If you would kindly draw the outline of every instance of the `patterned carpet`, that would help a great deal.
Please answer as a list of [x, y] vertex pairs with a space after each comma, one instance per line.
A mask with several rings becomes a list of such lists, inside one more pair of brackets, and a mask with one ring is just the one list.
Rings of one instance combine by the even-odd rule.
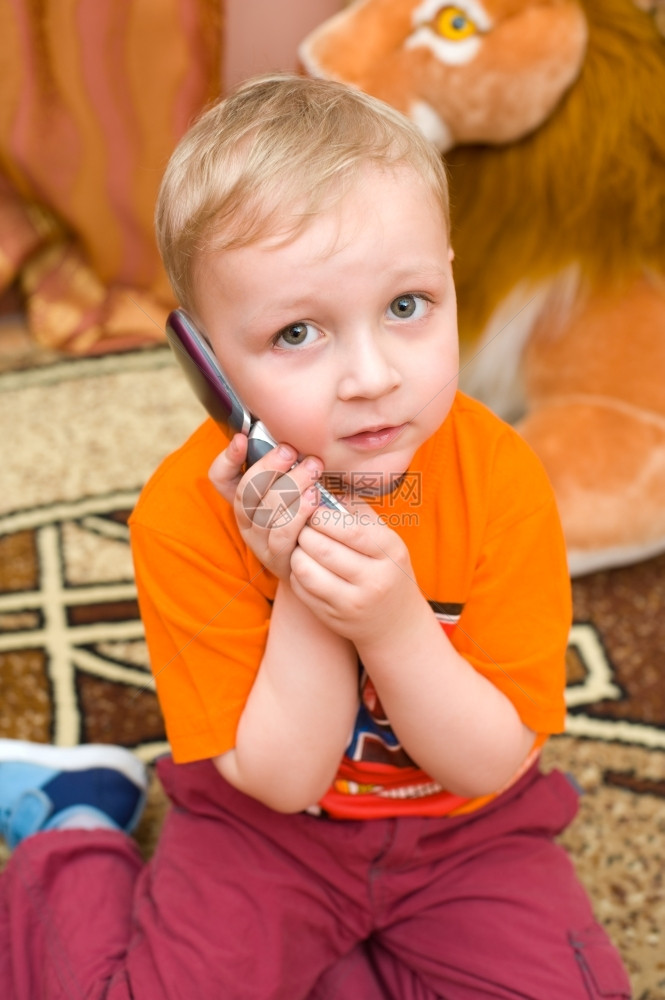
[[[126, 521], [141, 486], [156, 464], [198, 424], [202, 413], [165, 349], [67, 361], [26, 348], [17, 324], [0, 325], [0, 455], [0, 736], [70, 745], [79, 742], [114, 742], [130, 747], [148, 763], [166, 749], [163, 725], [150, 676], [135, 597]], [[563, 838], [595, 903], [597, 913], [621, 951], [630, 971], [636, 1000], [665, 999], [665, 896], [662, 849], [665, 826], [665, 556], [637, 566], [591, 575], [574, 583], [575, 621], [569, 642], [568, 733], [549, 742], [545, 764], [570, 770], [585, 791], [579, 817]], [[152, 852], [164, 806], [162, 791], [153, 780], [150, 806], [137, 836], [146, 856]]]

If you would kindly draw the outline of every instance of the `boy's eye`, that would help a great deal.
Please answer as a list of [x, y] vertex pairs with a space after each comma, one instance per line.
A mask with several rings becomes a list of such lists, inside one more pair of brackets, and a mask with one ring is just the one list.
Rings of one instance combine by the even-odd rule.
[[318, 332], [315, 327], [307, 323], [299, 322], [286, 327], [279, 332], [275, 339], [275, 345], [284, 348], [295, 348], [312, 343], [318, 336]]
[[389, 306], [389, 312], [395, 317], [402, 319], [415, 318], [420, 318], [424, 311], [426, 303], [423, 297], [418, 295], [409, 293], [400, 296], [394, 299]]

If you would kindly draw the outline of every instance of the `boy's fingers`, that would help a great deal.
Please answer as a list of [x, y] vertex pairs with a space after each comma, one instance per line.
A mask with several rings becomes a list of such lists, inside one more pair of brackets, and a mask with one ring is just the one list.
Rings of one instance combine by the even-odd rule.
[[317, 510], [309, 523], [318, 530], [326, 534], [341, 536], [340, 532], [349, 532], [356, 527], [360, 528], [380, 524], [379, 517], [370, 505], [349, 495], [337, 496], [344, 509], [340, 511], [323, 505]]
[[300, 527], [316, 507], [309, 490], [321, 475], [322, 465], [317, 459], [308, 458], [294, 466], [296, 451], [281, 445], [251, 467], [241, 482], [236, 497], [236, 514], [244, 523], [250, 521], [263, 528], [283, 528], [294, 519]]
[[341, 542], [361, 554], [376, 558], [380, 558], [392, 548], [394, 532], [389, 528], [379, 514], [369, 505], [360, 500], [344, 497], [342, 501], [346, 509], [344, 513], [320, 507], [310, 519], [308, 524], [319, 533]]
[[[296, 558], [296, 566], [313, 564], [329, 574], [349, 582], [353, 581], [357, 575], [359, 566], [357, 551], [348, 547], [335, 538], [325, 535], [306, 524], [299, 533], [298, 540], [298, 548], [294, 554]], [[307, 557], [304, 561], [303, 556]]]
[[226, 499], [232, 498], [240, 478], [247, 451], [247, 436], [240, 434], [236, 434], [229, 443], [226, 449], [217, 456], [210, 467], [208, 475], [213, 484]]

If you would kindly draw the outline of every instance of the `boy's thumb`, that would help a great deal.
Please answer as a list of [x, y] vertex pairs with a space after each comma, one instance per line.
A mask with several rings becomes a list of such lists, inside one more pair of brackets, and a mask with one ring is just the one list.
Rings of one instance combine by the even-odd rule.
[[236, 434], [225, 449], [215, 458], [209, 469], [208, 476], [213, 484], [225, 498], [232, 500], [238, 483], [241, 477], [247, 450], [247, 436], [240, 434]]

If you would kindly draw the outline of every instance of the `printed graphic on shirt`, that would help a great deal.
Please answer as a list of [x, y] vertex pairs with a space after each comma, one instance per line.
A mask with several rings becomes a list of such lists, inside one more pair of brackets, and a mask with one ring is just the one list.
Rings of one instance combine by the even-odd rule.
[[[351, 739], [345, 754], [345, 760], [356, 763], [359, 774], [365, 767], [368, 771], [378, 764], [390, 779], [385, 784], [367, 783], [338, 779], [335, 783], [336, 790], [344, 794], [366, 794], [371, 793], [389, 797], [412, 798], [433, 794], [441, 790], [440, 786], [432, 781], [400, 782], [398, 772], [410, 768], [412, 778], [418, 766], [410, 757], [399, 741], [391, 726], [372, 681], [360, 663], [360, 705]], [[430, 601], [430, 606], [445, 632], [449, 635], [454, 629], [463, 611], [463, 604]]]
[[416, 766], [401, 745], [393, 731], [371, 680], [361, 664], [360, 691], [360, 704], [351, 740], [345, 754], [350, 760], [385, 764], [399, 768]]

